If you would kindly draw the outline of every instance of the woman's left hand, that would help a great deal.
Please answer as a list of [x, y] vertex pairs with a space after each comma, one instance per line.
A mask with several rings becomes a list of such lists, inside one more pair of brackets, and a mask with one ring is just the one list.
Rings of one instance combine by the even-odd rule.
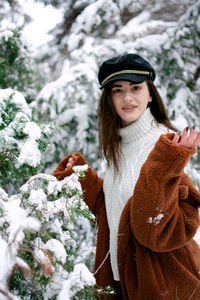
[[[181, 132], [177, 132], [174, 137], [172, 141], [174, 143], [178, 145], [178, 146], [182, 146], [186, 148], [192, 149], [196, 149], [197, 147], [200, 143], [200, 130], [196, 135], [195, 129], [194, 131], [195, 126], [191, 127], [192, 128], [187, 127], [185, 128], [182, 135], [181, 134], [180, 136]], [[189, 131], [190, 129], [190, 133]]]

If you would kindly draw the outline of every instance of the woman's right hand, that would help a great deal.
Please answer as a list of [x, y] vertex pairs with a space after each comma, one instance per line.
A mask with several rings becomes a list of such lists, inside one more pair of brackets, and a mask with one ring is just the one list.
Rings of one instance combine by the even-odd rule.
[[68, 160], [67, 164], [66, 165], [66, 169], [68, 169], [72, 168], [72, 167], [75, 162], [77, 158], [78, 157], [74, 154], [72, 154], [72, 155]]
[[[181, 132], [176, 133], [172, 141], [174, 143], [179, 146], [181, 146], [190, 149], [197, 149], [197, 148], [200, 143], [200, 130], [196, 135], [195, 130], [195, 126], [191, 127], [192, 128], [187, 127], [185, 128], [182, 135], [181, 136]], [[190, 133], [188, 133], [188, 132], [190, 128]]]

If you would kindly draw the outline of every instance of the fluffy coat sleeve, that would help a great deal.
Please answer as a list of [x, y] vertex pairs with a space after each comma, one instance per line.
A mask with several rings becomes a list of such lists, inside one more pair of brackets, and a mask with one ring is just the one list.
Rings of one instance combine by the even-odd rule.
[[[89, 166], [84, 178], [81, 179], [81, 184], [84, 194], [84, 200], [87, 205], [94, 215], [97, 216], [103, 199], [103, 181], [97, 174], [90, 166], [82, 155], [78, 152], [74, 153], [77, 157], [77, 158], [74, 165], [82, 165], [86, 164]], [[65, 158], [61, 160], [54, 172], [51, 174], [58, 178], [56, 179], [62, 180], [67, 176], [71, 175], [73, 171], [72, 168], [68, 169], [66, 169], [66, 165], [68, 161], [72, 154], [68, 154]]]
[[198, 208], [200, 205], [200, 194], [193, 184], [190, 178], [184, 172], [184, 168], [191, 156], [195, 153], [195, 149], [187, 149], [172, 143], [173, 134], [162, 135], [149, 155], [141, 170], [140, 175], [135, 187], [132, 201], [130, 207], [130, 220], [133, 233], [139, 243], [154, 251], [162, 252], [177, 249], [185, 245], [192, 239], [196, 232], [199, 225], [199, 215]]

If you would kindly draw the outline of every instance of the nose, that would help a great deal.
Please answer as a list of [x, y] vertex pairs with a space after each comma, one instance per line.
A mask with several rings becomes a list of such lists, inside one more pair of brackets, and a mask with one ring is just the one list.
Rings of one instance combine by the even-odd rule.
[[126, 91], [124, 96], [124, 100], [127, 102], [131, 102], [133, 99], [133, 95], [130, 91]]

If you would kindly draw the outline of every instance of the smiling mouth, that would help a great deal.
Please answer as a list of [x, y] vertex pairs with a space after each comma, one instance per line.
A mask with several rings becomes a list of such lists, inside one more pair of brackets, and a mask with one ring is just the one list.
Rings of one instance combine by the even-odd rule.
[[136, 108], [136, 106], [125, 106], [127, 107], [122, 107], [123, 110], [130, 110], [128, 109], [132, 110]]

